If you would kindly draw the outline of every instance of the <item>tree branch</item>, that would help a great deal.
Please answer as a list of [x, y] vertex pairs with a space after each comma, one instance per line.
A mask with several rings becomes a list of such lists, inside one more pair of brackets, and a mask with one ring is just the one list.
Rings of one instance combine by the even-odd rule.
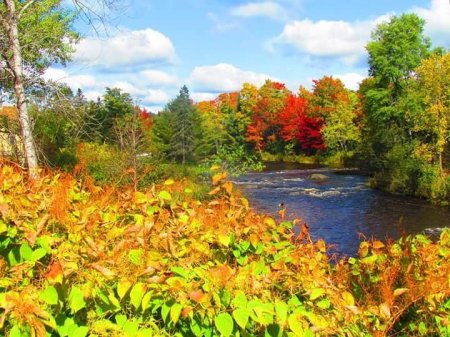
[[17, 20], [21, 20], [20, 19], [22, 15], [32, 4], [36, 2], [36, 0], [29, 0], [21, 9], [18, 14], [17, 16]]

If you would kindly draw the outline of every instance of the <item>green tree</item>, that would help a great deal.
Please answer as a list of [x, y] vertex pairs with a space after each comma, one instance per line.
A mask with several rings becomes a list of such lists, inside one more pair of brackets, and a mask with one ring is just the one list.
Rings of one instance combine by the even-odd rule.
[[156, 149], [162, 157], [175, 161], [184, 165], [188, 162], [192, 162], [196, 160], [198, 147], [202, 137], [201, 119], [197, 110], [190, 98], [188, 88], [183, 85], [177, 97], [167, 104], [166, 108], [155, 119], [152, 131]]
[[118, 88], [106, 88], [105, 94], [103, 96], [98, 109], [94, 109], [97, 131], [101, 141], [111, 142], [115, 142], [113, 127], [115, 119], [123, 117], [123, 116], [135, 113], [135, 106], [132, 98], [130, 94], [122, 92], [122, 90]]
[[366, 48], [369, 54], [369, 74], [371, 78], [363, 83], [359, 91], [362, 96], [364, 117], [364, 126], [363, 137], [366, 148], [369, 167], [375, 176], [374, 182], [380, 186], [389, 189], [409, 193], [414, 193], [418, 172], [418, 164], [413, 155], [416, 142], [412, 137], [412, 126], [405, 116], [404, 99], [407, 94], [411, 76], [422, 61], [430, 52], [430, 40], [423, 35], [424, 21], [414, 14], [404, 14], [398, 17], [394, 16], [388, 22], [380, 24], [372, 34], [372, 40], [367, 44]]
[[8, 73], [15, 99], [20, 121], [26, 157], [30, 175], [33, 179], [38, 176], [37, 169], [38, 162], [32, 134], [31, 122], [27, 106], [26, 89], [28, 78], [38, 76], [51, 64], [56, 62], [64, 63], [69, 60], [72, 50], [71, 45], [79, 38], [72, 28], [74, 13], [63, 9], [61, 0], [45, 0], [41, 1], [31, 0], [22, 1], [10, 0], [0, 1], [0, 57], [1, 63]]

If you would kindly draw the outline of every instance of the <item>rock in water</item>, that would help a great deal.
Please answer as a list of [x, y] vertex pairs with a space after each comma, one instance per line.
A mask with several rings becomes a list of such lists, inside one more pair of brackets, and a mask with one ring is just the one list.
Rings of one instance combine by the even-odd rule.
[[312, 180], [319, 181], [323, 181], [329, 179], [329, 177], [323, 174], [317, 173], [313, 173], [315, 174], [312, 174], [308, 177]]

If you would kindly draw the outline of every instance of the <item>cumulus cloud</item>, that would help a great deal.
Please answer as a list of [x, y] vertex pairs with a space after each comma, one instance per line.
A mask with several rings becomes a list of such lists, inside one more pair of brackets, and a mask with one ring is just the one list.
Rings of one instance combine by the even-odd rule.
[[232, 8], [230, 12], [233, 16], [241, 17], [245, 18], [258, 17], [266, 17], [277, 20], [284, 20], [288, 18], [288, 14], [287, 10], [277, 3], [272, 1], [267, 1], [263, 2], [253, 2]]
[[450, 5], [448, 0], [432, 0], [430, 8], [415, 7], [411, 10], [426, 20], [426, 27], [427, 33], [432, 34], [434, 39], [438, 39], [442, 38], [442, 35], [445, 35], [446, 40], [441, 42], [446, 42], [448, 46], [448, 38], [450, 34]]
[[217, 96], [217, 94], [216, 93], [200, 92], [194, 92], [190, 94], [191, 99], [195, 102], [208, 101], [214, 100]]
[[171, 63], [175, 61], [175, 49], [170, 39], [163, 34], [153, 29], [148, 28], [143, 30], [123, 31], [118, 34], [107, 39], [102, 39], [90, 37], [81, 40], [76, 47], [76, 51], [74, 57], [74, 61], [83, 64], [99, 66], [110, 68], [121, 66], [132, 66], [158, 62]]
[[142, 98], [143, 103], [151, 106], [164, 104], [168, 102], [170, 98], [165, 91], [158, 89], [157, 90], [153, 89], [149, 89], [146, 91], [146, 95]]
[[248, 82], [257, 85], [261, 85], [268, 79], [272, 77], [268, 75], [242, 70], [232, 65], [224, 63], [218, 63], [220, 64], [209, 66], [203, 66], [195, 67], [190, 77], [190, 82], [197, 91], [204, 92], [214, 93], [235, 91], [239, 90], [244, 82]]
[[358, 90], [359, 88], [359, 84], [367, 77], [366, 75], [362, 75], [358, 73], [353, 72], [349, 72], [351, 73], [333, 75], [333, 77], [338, 78], [342, 81], [347, 88], [353, 90]]
[[270, 41], [269, 48], [273, 53], [279, 48], [290, 47], [299, 53], [317, 57], [328, 57], [337, 58], [349, 65], [354, 64], [358, 61], [365, 52], [365, 45], [369, 41], [371, 32], [379, 23], [388, 19], [391, 15], [385, 15], [372, 20], [351, 22], [343, 21], [332, 21], [326, 20], [314, 21], [307, 19], [299, 21], [295, 20], [287, 23], [284, 28], [281, 34]]
[[151, 85], [162, 86], [178, 86], [179, 82], [178, 78], [175, 76], [159, 70], [143, 70], [145, 71], [141, 71], [141, 73], [145, 79], [147, 83]]

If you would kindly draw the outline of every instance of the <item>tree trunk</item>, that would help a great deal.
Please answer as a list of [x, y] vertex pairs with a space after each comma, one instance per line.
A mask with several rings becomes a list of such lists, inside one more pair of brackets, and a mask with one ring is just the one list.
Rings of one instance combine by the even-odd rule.
[[18, 26], [18, 16], [17, 14], [14, 0], [5, 0], [8, 14], [7, 20], [9, 27], [7, 27], [8, 38], [12, 54], [11, 67], [14, 79], [14, 88], [16, 100], [16, 105], [19, 115], [19, 120], [21, 125], [22, 137], [26, 159], [30, 177], [34, 179], [38, 178], [38, 161], [34, 142], [32, 132], [31, 122], [27, 107], [24, 85], [23, 68], [22, 53], [19, 39]]

